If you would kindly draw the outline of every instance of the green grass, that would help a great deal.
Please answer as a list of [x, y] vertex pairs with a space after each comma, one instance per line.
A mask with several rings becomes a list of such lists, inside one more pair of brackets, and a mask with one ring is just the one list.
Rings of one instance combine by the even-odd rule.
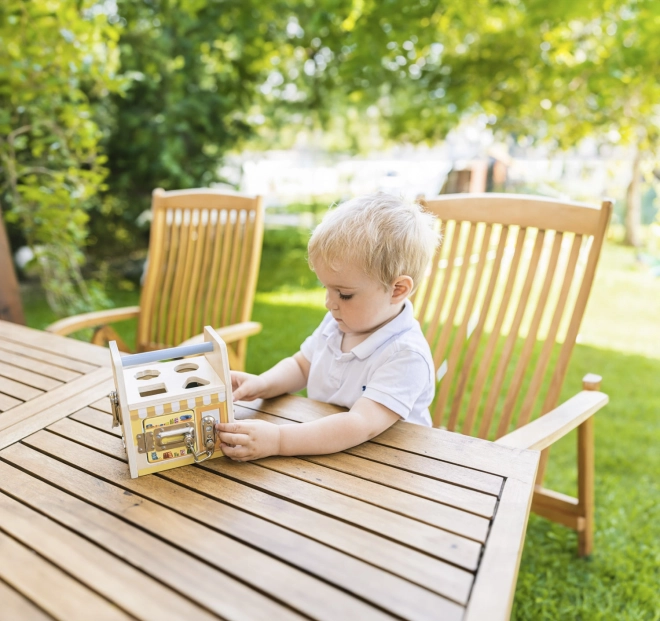
[[[595, 552], [589, 560], [576, 558], [577, 537], [573, 531], [532, 515], [529, 522], [512, 617], [518, 620], [660, 620], [660, 281], [636, 265], [632, 250], [606, 243], [579, 340], [573, 354], [562, 396], [567, 399], [581, 389], [581, 377], [589, 371], [604, 375], [603, 390], [609, 394], [611, 403], [596, 415], [596, 521]], [[253, 317], [264, 324], [264, 331], [250, 340], [247, 367], [250, 372], [262, 372], [283, 357], [295, 352], [304, 338], [311, 333], [325, 313], [322, 290], [314, 287], [314, 278], [309, 276], [298, 241], [292, 249], [278, 237], [270, 241], [264, 259]], [[545, 485], [559, 491], [574, 494], [576, 486], [576, 438], [574, 432], [553, 447]], [[29, 325], [43, 327], [54, 318], [35, 292], [25, 292], [24, 301]], [[137, 292], [110, 293], [117, 306], [137, 303]], [[120, 331], [129, 340], [135, 329], [133, 322], [125, 322]]]

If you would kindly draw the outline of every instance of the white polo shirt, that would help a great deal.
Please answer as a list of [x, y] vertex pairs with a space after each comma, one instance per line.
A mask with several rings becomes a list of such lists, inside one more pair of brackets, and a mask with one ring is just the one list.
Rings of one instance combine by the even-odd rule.
[[418, 322], [414, 317], [412, 303], [407, 299], [400, 314], [347, 353], [340, 351], [343, 334], [329, 311], [315, 332], [302, 343], [300, 350], [311, 365], [307, 387], [307, 395], [313, 399], [351, 408], [359, 398], [364, 396], [389, 408], [408, 422], [431, 426], [431, 420], [428, 408], [434, 398], [435, 378], [432, 355]]

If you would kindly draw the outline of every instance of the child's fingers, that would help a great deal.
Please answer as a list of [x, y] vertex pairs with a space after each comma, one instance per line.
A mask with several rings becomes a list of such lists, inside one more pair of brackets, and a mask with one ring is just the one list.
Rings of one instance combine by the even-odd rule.
[[224, 455], [232, 459], [238, 459], [238, 460], [246, 458], [250, 454], [247, 448], [243, 446], [232, 446], [228, 444], [222, 443], [221, 445], [221, 449]]
[[245, 434], [223, 432], [219, 432], [219, 437], [222, 442], [233, 445], [246, 445], [250, 441], [250, 437]]

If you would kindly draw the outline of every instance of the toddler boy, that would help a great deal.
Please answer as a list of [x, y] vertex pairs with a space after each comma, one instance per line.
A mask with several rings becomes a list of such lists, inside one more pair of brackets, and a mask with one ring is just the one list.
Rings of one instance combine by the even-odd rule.
[[217, 425], [224, 454], [238, 462], [274, 455], [300, 455], [338, 452], [371, 439], [401, 419], [430, 426], [429, 406], [434, 396], [435, 377], [432, 356], [408, 299], [420, 281], [439, 241], [434, 225], [435, 218], [417, 205], [383, 193], [350, 200], [329, 211], [310, 239], [308, 247], [309, 263], [326, 290], [326, 307], [329, 311], [320, 325], [294, 356], [285, 359], [259, 376], [232, 371], [232, 388], [235, 401], [268, 398], [306, 388], [310, 398], [346, 407], [349, 411], [304, 424], [278, 425], [262, 421], [241, 421]]

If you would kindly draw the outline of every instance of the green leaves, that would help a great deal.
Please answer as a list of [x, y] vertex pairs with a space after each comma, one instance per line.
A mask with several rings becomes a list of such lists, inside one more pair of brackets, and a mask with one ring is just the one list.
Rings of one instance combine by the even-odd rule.
[[27, 242], [36, 252], [35, 269], [39, 274], [52, 307], [60, 314], [97, 307], [103, 300], [84, 283], [80, 270], [85, 258], [82, 252], [86, 236], [87, 212], [107, 174], [98, 151], [101, 131], [94, 121], [90, 95], [105, 94], [118, 87], [114, 42], [116, 38], [104, 15], [96, 13], [98, 6], [91, 0], [52, 0], [36, 3], [25, 0], [6, 0], [0, 9], [0, 116], [0, 195], [7, 219], [18, 223]]

